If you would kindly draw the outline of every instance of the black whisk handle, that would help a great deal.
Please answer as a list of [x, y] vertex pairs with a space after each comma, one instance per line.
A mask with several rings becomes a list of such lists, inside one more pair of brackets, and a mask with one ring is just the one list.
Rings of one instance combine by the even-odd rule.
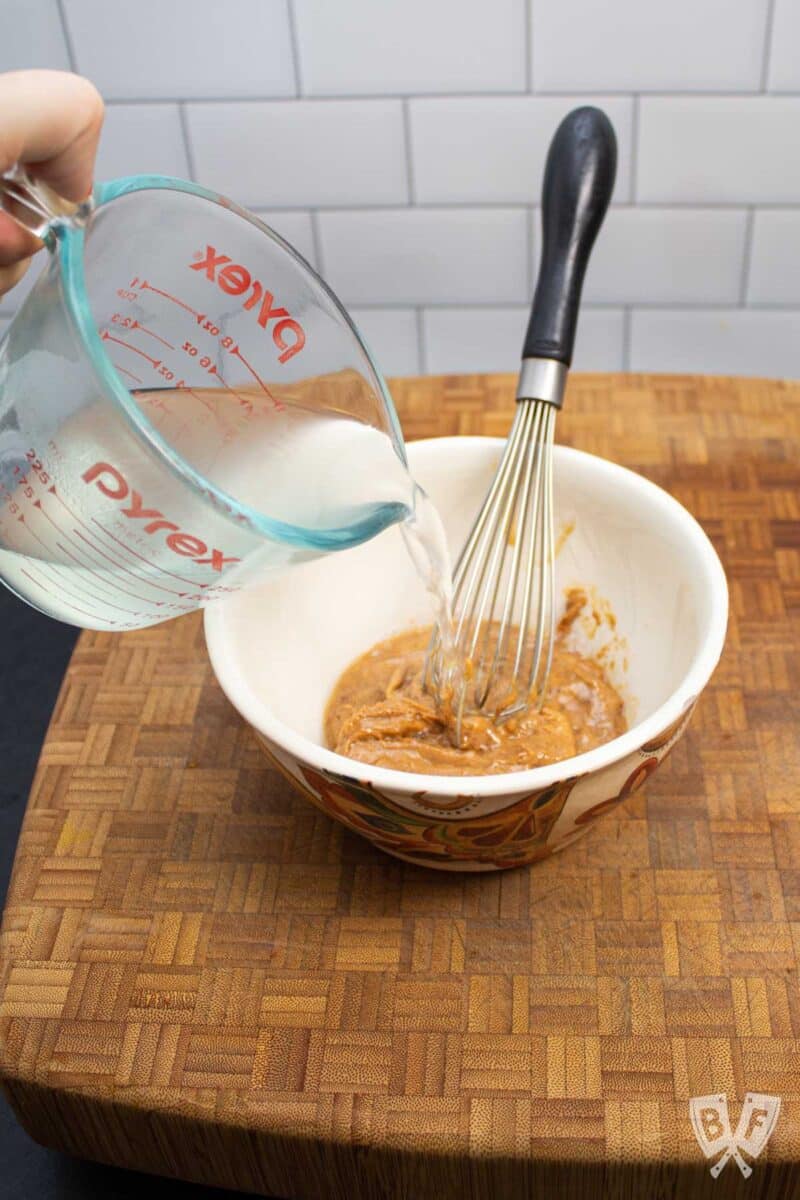
[[572, 358], [582, 285], [590, 252], [610, 202], [616, 173], [617, 145], [613, 126], [605, 113], [596, 107], [584, 106], [570, 112], [560, 124], [551, 143], [546, 162], [542, 193], [542, 253], [531, 315], [523, 347], [523, 358], [542, 358], [556, 360], [569, 366]]

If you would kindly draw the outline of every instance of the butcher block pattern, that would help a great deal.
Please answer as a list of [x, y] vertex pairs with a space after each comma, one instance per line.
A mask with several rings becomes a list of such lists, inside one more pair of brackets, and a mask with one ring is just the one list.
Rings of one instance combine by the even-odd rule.
[[[800, 386], [752, 380], [600, 375], [572, 378], [558, 439], [626, 464], [664, 486], [697, 516], [722, 556], [731, 588], [731, 619], [724, 657], [684, 736], [660, 771], [572, 847], [530, 868], [486, 875], [442, 875], [389, 858], [294, 794], [221, 693], [209, 669], [199, 615], [123, 635], [84, 632], [65, 677], [31, 790], [2, 928], [0, 1039], [3, 1086], [22, 1124], [39, 1141], [82, 1156], [195, 1181], [284, 1197], [456, 1198], [537, 1195], [558, 1186], [564, 1196], [790, 1196], [800, 1157], [800, 504]], [[511, 376], [405, 379], [393, 389], [407, 436], [506, 433], [513, 410]], [[714, 1181], [691, 1128], [689, 1098], [726, 1093], [734, 1126], [748, 1090], [781, 1097], [782, 1108], [771, 1139], [745, 1182], [733, 1160]]]

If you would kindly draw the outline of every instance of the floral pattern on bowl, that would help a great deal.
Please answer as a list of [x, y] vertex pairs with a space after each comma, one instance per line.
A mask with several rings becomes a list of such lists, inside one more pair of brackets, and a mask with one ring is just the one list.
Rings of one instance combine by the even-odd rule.
[[381, 789], [351, 776], [314, 768], [293, 759], [260, 733], [256, 734], [268, 761], [286, 777], [290, 784], [318, 808], [386, 852], [417, 864], [448, 870], [481, 871], [512, 868], [539, 861], [571, 842], [597, 819], [638, 789], [664, 759], [689, 723], [692, 704], [677, 721], [645, 745], [604, 770], [577, 777], [568, 777], [544, 788], [519, 795], [512, 792], [503, 806], [465, 796], [461, 808], [470, 803], [470, 814], [449, 817], [441, 811], [419, 812], [424, 796], [414, 795], [415, 808], [409, 807], [409, 797], [398, 791]]

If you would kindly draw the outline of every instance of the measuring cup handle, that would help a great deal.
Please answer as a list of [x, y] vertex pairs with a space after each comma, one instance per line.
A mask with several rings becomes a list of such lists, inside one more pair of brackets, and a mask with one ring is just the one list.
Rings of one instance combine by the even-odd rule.
[[90, 201], [79, 204], [67, 201], [41, 180], [34, 179], [22, 165], [16, 164], [0, 176], [0, 204], [5, 212], [21, 226], [39, 238], [43, 238], [54, 221], [72, 218], [89, 211]]

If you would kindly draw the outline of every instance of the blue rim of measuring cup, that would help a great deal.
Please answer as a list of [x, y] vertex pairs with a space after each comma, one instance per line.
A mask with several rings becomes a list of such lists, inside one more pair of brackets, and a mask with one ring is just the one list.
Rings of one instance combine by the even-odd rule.
[[[137, 434], [182, 481], [187, 483], [228, 520], [270, 539], [306, 549], [335, 550], [356, 546], [410, 515], [408, 506], [393, 501], [370, 506], [366, 515], [345, 526], [320, 531], [277, 520], [243, 503], [196, 471], [153, 427], [118, 376], [104, 348], [89, 306], [83, 265], [84, 227], [66, 220], [56, 220], [49, 233], [56, 240], [67, 311], [87, 351], [89, 361], [105, 391], [115, 400]], [[264, 222], [220, 194], [189, 181], [161, 175], [135, 175], [95, 185], [91, 211], [123, 195], [144, 190], [161, 189], [181, 191], [229, 209], [276, 241], [314, 280], [334, 306], [364, 354], [374, 376], [373, 380], [388, 416], [393, 445], [402, 462], [407, 466], [404, 444], [396, 411], [381, 373], [365, 341], [335, 294], [300, 254]]]

